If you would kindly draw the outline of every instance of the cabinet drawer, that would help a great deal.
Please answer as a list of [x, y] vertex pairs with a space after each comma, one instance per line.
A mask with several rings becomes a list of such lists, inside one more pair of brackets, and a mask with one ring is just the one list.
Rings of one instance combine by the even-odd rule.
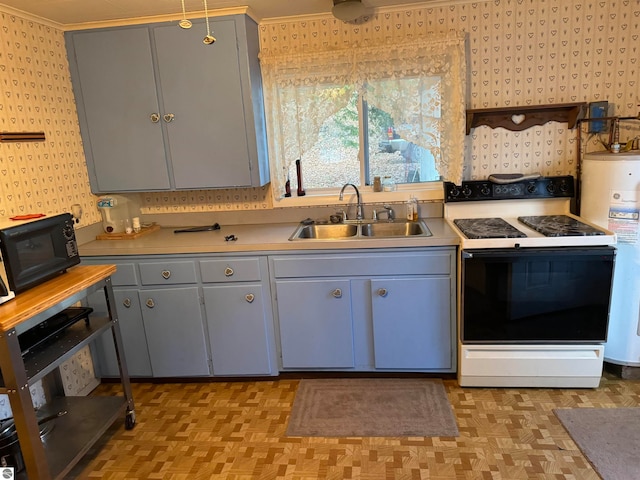
[[359, 255], [339, 254], [275, 257], [273, 261], [275, 278], [315, 277], [336, 276], [346, 275], [350, 276], [365, 275], [451, 275], [452, 252], [424, 252], [393, 254], [363, 254]]
[[166, 262], [140, 263], [141, 284], [146, 285], [179, 284], [197, 283], [197, 277], [194, 261], [176, 261], [174, 262]]
[[231, 258], [229, 259], [218, 259], [201, 261], [200, 266], [202, 281], [209, 283], [253, 281], [257, 281], [261, 280], [260, 262], [258, 258]]
[[133, 286], [138, 284], [137, 272], [136, 271], [135, 264], [131, 263], [125, 263], [121, 264], [116, 264], [117, 268], [116, 272], [111, 276], [113, 286]]
[[83, 265], [100, 265], [115, 264], [117, 269], [115, 273], [111, 275], [112, 285], [115, 286], [134, 286], [138, 284], [138, 275], [136, 269], [135, 263], [131, 263], [125, 262], [121, 263], [116, 261], [111, 257], [82, 257], [81, 260]]

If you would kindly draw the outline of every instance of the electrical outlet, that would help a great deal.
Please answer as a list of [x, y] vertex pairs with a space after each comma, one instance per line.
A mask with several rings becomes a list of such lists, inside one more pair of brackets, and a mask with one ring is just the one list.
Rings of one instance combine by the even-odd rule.
[[[589, 105], [589, 118], [599, 118], [606, 117], [608, 113], [608, 101], [602, 101], [598, 102], [591, 102]], [[607, 131], [607, 120], [601, 121], [593, 121], [589, 122], [588, 133], [602, 133]]]

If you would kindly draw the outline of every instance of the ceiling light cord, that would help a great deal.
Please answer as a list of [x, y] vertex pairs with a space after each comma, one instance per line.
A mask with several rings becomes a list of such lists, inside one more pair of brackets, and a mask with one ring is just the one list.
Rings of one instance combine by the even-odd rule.
[[203, 38], [203, 43], [207, 44], [207, 45], [215, 43], [216, 39], [215, 37], [211, 35], [209, 18], [207, 0], [203, 0], [204, 7], [205, 11], [205, 18], [207, 31], [207, 35]]
[[187, 29], [191, 28], [192, 24], [192, 22], [186, 18], [185, 0], [181, 0], [183, 18], [182, 19], [178, 24], [181, 28], [186, 29]]

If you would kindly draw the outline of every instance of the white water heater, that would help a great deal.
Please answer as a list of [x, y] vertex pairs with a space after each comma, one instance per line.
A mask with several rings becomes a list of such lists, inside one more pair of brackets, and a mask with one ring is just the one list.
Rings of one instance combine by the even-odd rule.
[[580, 216], [616, 233], [617, 237], [617, 251], [612, 291], [608, 336], [604, 351], [605, 361], [618, 365], [640, 367], [640, 185], [640, 152], [611, 153], [606, 152], [585, 154], [583, 159], [581, 181]]

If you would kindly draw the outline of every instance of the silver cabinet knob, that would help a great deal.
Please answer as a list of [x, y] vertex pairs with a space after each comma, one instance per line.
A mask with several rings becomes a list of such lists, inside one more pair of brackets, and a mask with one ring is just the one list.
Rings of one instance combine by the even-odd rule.
[[379, 288], [377, 292], [380, 297], [386, 297], [388, 293], [387, 289], [383, 288]]
[[342, 298], [342, 291], [340, 288], [336, 288], [332, 293], [332, 296], [336, 298]]
[[225, 276], [229, 277], [233, 275], [234, 274], [234, 270], [230, 267], [226, 267], [226, 268], [224, 272]]
[[251, 293], [245, 295], [245, 298], [248, 303], [252, 303], [254, 301], [255, 297], [255, 295]]
[[129, 298], [125, 298], [122, 303], [125, 308], [130, 308], [131, 306], [131, 299]]
[[168, 113], [163, 115], [163, 118], [166, 123], [170, 123], [174, 120], [175, 116], [175, 115], [171, 113]]
[[171, 275], [171, 272], [168, 270], [163, 270], [161, 274], [164, 279], [169, 279]]
[[148, 299], [147, 299], [145, 303], [148, 308], [154, 308], [155, 306], [154, 300], [150, 298]]
[[152, 123], [158, 123], [160, 119], [160, 115], [157, 113], [153, 113], [150, 115], [150, 119]]

